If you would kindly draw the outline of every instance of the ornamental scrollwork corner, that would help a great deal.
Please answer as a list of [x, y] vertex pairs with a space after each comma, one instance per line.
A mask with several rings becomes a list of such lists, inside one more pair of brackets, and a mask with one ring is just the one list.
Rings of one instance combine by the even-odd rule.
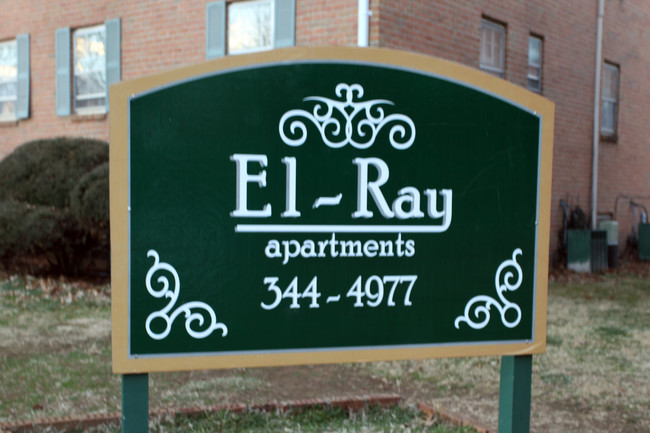
[[[185, 316], [185, 329], [189, 336], [196, 339], [206, 338], [216, 330], [220, 330], [223, 338], [228, 334], [227, 326], [223, 323], [218, 322], [214, 310], [208, 304], [198, 301], [189, 302], [174, 308], [180, 294], [180, 279], [177, 270], [169, 264], [160, 261], [158, 252], [152, 249], [147, 252], [147, 257], [153, 257], [154, 261], [146, 276], [146, 288], [150, 295], [156, 298], [169, 298], [167, 306], [160, 310], [152, 313], [148, 316], [145, 324], [147, 333], [153, 340], [163, 340], [169, 335], [174, 321], [183, 312]], [[152, 324], [154, 320], [162, 321], [166, 326], [161, 332], [157, 332], [152, 329]], [[161, 275], [157, 278], [158, 288], [153, 288], [152, 280], [156, 274]], [[171, 286], [169, 276], [172, 277]]]
[[297, 147], [305, 143], [308, 135], [307, 124], [312, 123], [319, 131], [322, 141], [330, 148], [341, 148], [349, 144], [356, 149], [366, 149], [373, 145], [379, 132], [386, 126], [390, 125], [389, 136], [390, 143], [395, 149], [402, 150], [407, 149], [413, 144], [416, 134], [415, 126], [410, 117], [398, 113], [386, 114], [385, 107], [395, 105], [392, 101], [381, 99], [363, 101], [359, 100], [364, 96], [364, 88], [359, 84], [351, 84], [339, 83], [334, 90], [338, 100], [319, 96], [311, 96], [303, 98], [304, 102], [315, 103], [311, 111], [296, 109], [290, 110], [283, 114], [279, 123], [279, 130], [280, 136], [284, 143], [290, 146]]
[[[455, 320], [455, 325], [456, 329], [460, 329], [460, 323], [465, 323], [474, 329], [483, 329], [489, 322], [491, 318], [491, 307], [494, 307], [499, 313], [503, 325], [508, 328], [513, 328], [517, 326], [521, 320], [522, 314], [520, 307], [516, 304], [509, 301], [505, 298], [505, 294], [509, 291], [516, 291], [520, 286], [523, 279], [523, 273], [521, 267], [517, 261], [517, 257], [523, 254], [521, 248], [516, 248], [513, 252], [511, 259], [506, 260], [500, 264], [495, 274], [495, 286], [498, 299], [485, 295], [479, 295], [472, 298], [467, 302], [463, 316], [458, 316]], [[513, 320], [509, 320], [506, 316], [509, 311], [514, 311], [515, 313]], [[502, 277], [502, 275], [505, 270], [509, 270]]]

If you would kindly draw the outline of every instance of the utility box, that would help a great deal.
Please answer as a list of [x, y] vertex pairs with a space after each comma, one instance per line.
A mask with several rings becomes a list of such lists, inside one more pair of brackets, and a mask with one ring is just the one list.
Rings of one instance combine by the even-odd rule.
[[607, 235], [607, 249], [608, 267], [611, 269], [616, 268], [618, 264], [618, 221], [606, 220], [608, 221], [601, 221], [599, 224], [599, 229], [606, 231]]
[[591, 272], [600, 272], [606, 270], [608, 266], [607, 232], [603, 230], [595, 230], [591, 232]]
[[571, 229], [567, 233], [567, 268], [577, 272], [589, 272], [591, 269], [591, 230]]
[[638, 251], [640, 260], [650, 260], [650, 223], [640, 223], [639, 226]]

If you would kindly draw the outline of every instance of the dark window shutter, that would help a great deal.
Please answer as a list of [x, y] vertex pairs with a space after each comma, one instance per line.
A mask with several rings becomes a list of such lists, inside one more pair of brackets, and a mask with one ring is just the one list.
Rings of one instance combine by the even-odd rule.
[[106, 111], [109, 112], [109, 87], [113, 84], [118, 83], [121, 79], [121, 22], [119, 18], [115, 19], [105, 21], [106, 37]]
[[275, 33], [274, 48], [290, 47], [295, 45], [295, 0], [275, 0]]
[[16, 36], [17, 48], [17, 100], [16, 117], [19, 119], [25, 119], [29, 117], [30, 95], [30, 38], [29, 34], [24, 34]]
[[217, 1], [206, 4], [206, 54], [207, 60], [224, 56], [226, 51], [226, 1]]
[[56, 30], [55, 41], [56, 65], [56, 112], [58, 116], [69, 116], [71, 111], [71, 62], [70, 58], [71, 52], [70, 28], [61, 28]]

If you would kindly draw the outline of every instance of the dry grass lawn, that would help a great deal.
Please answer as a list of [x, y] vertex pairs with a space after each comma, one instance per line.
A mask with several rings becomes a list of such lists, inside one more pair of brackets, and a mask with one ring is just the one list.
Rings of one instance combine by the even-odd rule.
[[[629, 264], [614, 272], [596, 276], [561, 273], [552, 275], [549, 291], [547, 353], [533, 358], [532, 432], [583, 432], [590, 431], [638, 433], [650, 433], [650, 263]], [[0, 276], [0, 423], [45, 417], [120, 411], [120, 378], [112, 374], [110, 363], [110, 287], [80, 282]], [[150, 374], [150, 407], [155, 408], [234, 403], [260, 403], [286, 400], [399, 392], [407, 403], [421, 402], [447, 409], [495, 428], [497, 424], [500, 358], [474, 358], [297, 367]]]

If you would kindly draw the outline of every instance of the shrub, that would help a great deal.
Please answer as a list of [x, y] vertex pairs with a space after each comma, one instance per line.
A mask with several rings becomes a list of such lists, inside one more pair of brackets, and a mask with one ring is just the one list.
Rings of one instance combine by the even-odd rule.
[[69, 211], [12, 201], [0, 202], [0, 229], [3, 235], [0, 245], [0, 260], [5, 268], [29, 271], [33, 273], [52, 273], [70, 275], [80, 275], [81, 271], [88, 266], [89, 257], [87, 253], [90, 239]]
[[11, 268], [16, 258], [25, 256], [29, 251], [24, 234], [27, 219], [33, 208], [28, 205], [12, 201], [0, 202], [0, 239], [0, 263], [6, 268]]
[[76, 185], [70, 194], [71, 210], [77, 219], [89, 230], [94, 230], [98, 227], [106, 227], [109, 223], [109, 202], [108, 198], [109, 184], [109, 166], [108, 162], [98, 166], [83, 176]]
[[72, 138], [58, 138], [49, 140], [38, 140], [22, 145], [0, 163], [0, 264], [8, 270], [78, 276], [107, 271], [109, 250], [108, 143], [95, 140]]
[[110, 258], [110, 217], [109, 194], [109, 162], [98, 166], [81, 178], [71, 193], [71, 212], [79, 222], [89, 237], [86, 241], [89, 255], [95, 259], [107, 263]]
[[13, 152], [0, 162], [0, 200], [13, 200], [38, 205], [53, 206], [57, 208], [66, 208], [70, 206], [70, 193], [82, 177], [99, 165], [108, 162], [108, 143], [99, 140], [80, 138], [55, 138], [29, 142], [18, 147]]

